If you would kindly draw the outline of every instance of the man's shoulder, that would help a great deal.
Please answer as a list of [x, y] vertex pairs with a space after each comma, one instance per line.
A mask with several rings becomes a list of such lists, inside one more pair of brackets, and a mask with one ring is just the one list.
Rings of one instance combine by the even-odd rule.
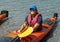
[[40, 18], [42, 15], [42, 14], [38, 14]]

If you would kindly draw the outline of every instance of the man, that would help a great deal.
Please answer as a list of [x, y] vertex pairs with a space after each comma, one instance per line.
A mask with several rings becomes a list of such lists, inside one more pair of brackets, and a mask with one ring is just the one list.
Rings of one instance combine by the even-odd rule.
[[31, 5], [30, 10], [30, 14], [26, 17], [25, 22], [21, 27], [20, 30], [18, 30], [19, 33], [21, 29], [27, 26], [27, 25], [31, 26], [34, 30], [34, 32], [36, 32], [42, 30], [42, 15], [38, 13], [38, 11], [36, 5]]

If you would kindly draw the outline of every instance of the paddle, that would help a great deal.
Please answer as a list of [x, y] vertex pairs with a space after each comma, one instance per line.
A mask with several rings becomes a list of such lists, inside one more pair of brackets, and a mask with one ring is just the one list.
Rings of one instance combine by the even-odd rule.
[[19, 37], [18, 36], [12, 40], [10, 41], [12, 42], [16, 42], [17, 41]]
[[29, 35], [33, 32], [33, 28], [28, 26], [29, 27], [27, 27], [20, 31], [21, 32], [17, 35], [18, 36], [11, 41], [12, 42], [14, 42], [18, 40], [18, 39], [21, 40], [18, 38], [22, 38], [25, 37]]

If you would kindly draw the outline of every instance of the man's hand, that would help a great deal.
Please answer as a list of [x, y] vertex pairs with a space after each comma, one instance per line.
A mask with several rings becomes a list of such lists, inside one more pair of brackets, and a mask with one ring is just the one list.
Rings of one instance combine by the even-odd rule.
[[20, 30], [16, 31], [19, 33], [20, 33]]
[[33, 27], [34, 31], [35, 30], [38, 28], [39, 24], [37, 22]]
[[16, 30], [16, 33], [20, 33], [20, 30]]
[[26, 23], [25, 23], [19, 28], [21, 29], [17, 30], [17, 33], [21, 33], [19, 32], [24, 29], [26, 27]]

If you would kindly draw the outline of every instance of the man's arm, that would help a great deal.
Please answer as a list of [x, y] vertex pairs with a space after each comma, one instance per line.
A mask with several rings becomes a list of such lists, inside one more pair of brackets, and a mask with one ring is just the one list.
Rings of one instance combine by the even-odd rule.
[[19, 32], [23, 29], [25, 29], [23, 28], [27, 26], [27, 21], [28, 15], [25, 19], [25, 21], [21, 26], [18, 31]]
[[26, 22], [24, 22], [20, 28], [22, 28], [26, 27]]
[[41, 24], [36, 23], [33, 27], [34, 30], [38, 28], [37, 27]]
[[42, 24], [42, 16], [39, 16], [37, 23], [33, 26], [33, 27], [35, 30], [38, 26]]
[[19, 33], [20, 31], [26, 27], [26, 23], [24, 22], [21, 26], [17, 32]]

